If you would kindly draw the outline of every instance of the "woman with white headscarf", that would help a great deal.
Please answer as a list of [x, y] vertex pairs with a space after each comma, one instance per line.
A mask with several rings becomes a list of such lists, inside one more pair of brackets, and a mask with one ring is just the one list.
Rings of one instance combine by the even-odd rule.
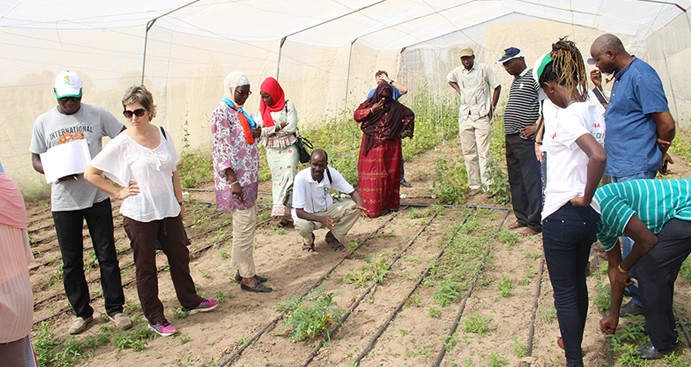
[[228, 74], [224, 81], [224, 96], [211, 114], [212, 148], [217, 210], [231, 211], [232, 215], [233, 235], [232, 265], [238, 269], [234, 280], [239, 282], [242, 290], [254, 292], [271, 292], [272, 288], [265, 285], [266, 279], [257, 275], [253, 257], [253, 250], [256, 222], [256, 203], [258, 192], [258, 180], [259, 158], [257, 142], [262, 130], [242, 108], [251, 93], [249, 80], [243, 73], [236, 71]]

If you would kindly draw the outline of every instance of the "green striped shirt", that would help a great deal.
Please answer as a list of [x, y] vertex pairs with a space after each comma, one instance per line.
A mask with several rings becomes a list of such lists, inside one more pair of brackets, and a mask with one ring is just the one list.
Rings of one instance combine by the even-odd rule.
[[691, 178], [666, 180], [642, 179], [610, 184], [598, 188], [593, 199], [600, 204], [601, 217], [598, 232], [598, 238], [607, 252], [614, 247], [618, 237], [624, 236], [624, 230], [629, 221], [634, 214], [656, 235], [660, 232], [665, 224], [673, 218], [691, 221]]

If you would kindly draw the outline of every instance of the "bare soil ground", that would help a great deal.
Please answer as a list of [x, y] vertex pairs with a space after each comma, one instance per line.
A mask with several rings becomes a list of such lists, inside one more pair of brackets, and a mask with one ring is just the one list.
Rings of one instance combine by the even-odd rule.
[[[200, 191], [190, 191], [185, 221], [192, 243], [191, 273], [203, 296], [225, 298], [214, 312], [185, 317], [175, 296], [163, 254], [158, 254], [160, 296], [169, 319], [179, 330], [177, 337], [153, 338], [142, 352], [118, 348], [111, 342], [98, 347], [90, 358], [81, 359], [81, 365], [118, 366], [295, 366], [300, 365], [327, 366], [429, 366], [439, 359], [441, 366], [563, 366], [563, 353], [554, 343], [559, 334], [547, 269], [542, 263], [541, 236], [520, 237], [517, 244], [507, 245], [498, 240], [496, 234], [514, 220], [512, 213], [503, 208], [475, 210], [479, 226], [471, 235], [484, 239], [480, 246], [487, 251], [468, 275], [471, 286], [463, 290], [458, 301], [443, 308], [433, 300], [434, 287], [427, 283], [429, 266], [447, 244], [455, 226], [460, 226], [470, 209], [464, 207], [448, 208], [438, 211], [422, 208], [407, 209], [373, 220], [360, 220], [346, 238], [360, 245], [354, 251], [334, 252], [324, 242], [325, 230], [317, 231], [317, 253], [301, 252], [301, 240], [293, 228], [279, 229], [263, 222], [270, 211], [262, 207], [256, 241], [255, 258], [259, 274], [268, 277], [273, 294], [244, 293], [232, 279], [236, 270], [230, 266], [232, 235], [230, 215], [214, 211], [212, 186], [208, 185]], [[36, 261], [31, 267], [36, 323], [43, 321], [59, 336], [65, 335], [72, 317], [63, 289], [60, 268], [61, 262], [48, 202], [36, 202], [29, 206], [30, 233]], [[305, 293], [316, 284], [322, 286], [325, 292], [335, 292], [338, 306], [348, 311], [346, 320], [322, 347], [321, 339], [292, 343], [275, 306], [277, 302]], [[423, 155], [406, 162], [407, 179], [414, 187], [400, 191], [409, 197], [402, 203], [425, 204], [433, 183], [435, 158], [441, 156], [462, 159], [457, 141], [450, 141]], [[607, 284], [606, 276], [598, 269], [598, 263], [606, 261], [595, 250], [591, 259], [592, 274], [588, 279], [591, 291], [591, 305], [584, 337], [585, 366], [608, 366], [608, 341], [597, 329], [601, 314], [592, 302], [598, 284]], [[116, 240], [129, 314], [135, 317], [135, 328], [146, 328], [135, 289], [131, 250], [121, 225], [122, 217], [116, 214]], [[370, 259], [381, 259], [390, 265], [390, 271], [382, 284], [373, 287], [345, 282], [345, 275], [356, 272]], [[94, 308], [103, 314], [98, 265], [93, 262], [90, 240], [85, 229], [85, 260]], [[691, 284], [680, 277], [676, 284], [676, 301], [687, 319], [691, 318]], [[484, 333], [467, 332], [466, 321], [472, 318], [484, 318], [487, 328]], [[691, 177], [689, 166], [676, 156], [672, 177]], [[503, 297], [497, 287], [502, 277], [508, 278], [515, 287], [509, 296]], [[479, 195], [469, 199], [468, 205], [496, 206], [487, 195]], [[106, 321], [100, 320], [77, 338], [97, 335]], [[270, 202], [269, 184], [263, 183], [260, 189], [263, 203]], [[684, 340], [683, 363], [691, 363], [691, 351]], [[459, 316], [459, 324], [451, 339], [446, 339]]]

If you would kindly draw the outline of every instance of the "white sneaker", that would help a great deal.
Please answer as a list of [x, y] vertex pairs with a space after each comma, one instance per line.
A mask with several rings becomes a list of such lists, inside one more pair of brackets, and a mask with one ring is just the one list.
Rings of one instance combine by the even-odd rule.
[[118, 329], [124, 330], [128, 329], [132, 327], [132, 323], [129, 317], [128, 317], [123, 313], [117, 313], [113, 315], [108, 315], [108, 318], [115, 324]]
[[89, 318], [75, 317], [75, 318], [72, 323], [68, 330], [68, 333], [72, 335], [78, 334], [84, 331], [87, 327], [89, 323], [93, 322], [93, 316], [87, 317]]

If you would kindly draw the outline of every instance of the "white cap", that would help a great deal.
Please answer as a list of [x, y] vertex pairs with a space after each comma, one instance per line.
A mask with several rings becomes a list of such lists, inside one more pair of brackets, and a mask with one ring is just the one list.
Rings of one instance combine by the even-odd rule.
[[80, 77], [75, 72], [68, 70], [58, 73], [55, 81], [54, 90], [57, 98], [76, 97], [82, 97], [82, 89], [83, 85]]

